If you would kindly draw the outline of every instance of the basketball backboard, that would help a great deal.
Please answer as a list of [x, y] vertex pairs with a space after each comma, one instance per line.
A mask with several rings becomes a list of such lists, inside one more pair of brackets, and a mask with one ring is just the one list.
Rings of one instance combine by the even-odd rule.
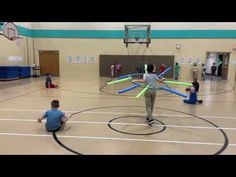
[[125, 31], [124, 42], [126, 45], [127, 48], [128, 46], [128, 44], [146, 44], [147, 48], [148, 47], [151, 41], [150, 35], [150, 31], [151, 25], [125, 25]]
[[23, 38], [21, 37], [19, 37], [19, 32], [16, 25], [14, 23], [8, 22], [5, 23], [1, 22], [0, 24], [2, 27], [2, 32], [4, 32], [0, 35], [2, 35], [11, 41], [15, 41], [17, 46], [20, 46], [23, 40]]
[[4, 36], [8, 39], [12, 41], [18, 39], [19, 37], [20, 39], [19, 34], [17, 27], [14, 23], [8, 22], [4, 23], [4, 24], [2, 28], [3, 36]]

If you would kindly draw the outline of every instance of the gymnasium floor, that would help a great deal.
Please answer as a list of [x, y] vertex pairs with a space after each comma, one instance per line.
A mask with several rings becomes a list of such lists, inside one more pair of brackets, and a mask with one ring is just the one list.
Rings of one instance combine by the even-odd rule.
[[[0, 82], [0, 154], [83, 154], [87, 155], [92, 154], [171, 154], [236, 154], [236, 98], [235, 83], [228, 83], [225, 81], [213, 81], [207, 80], [200, 83], [199, 99], [203, 99], [204, 103], [197, 105], [190, 105], [184, 104], [181, 97], [162, 91], [158, 91], [156, 100], [154, 113], [156, 121], [153, 127], [147, 126], [145, 122], [145, 115], [144, 98], [138, 99], [132, 98], [142, 89], [140, 88], [121, 95], [116, 94], [117, 91], [132, 84], [128, 82], [112, 85], [104, 85], [110, 78], [82, 78], [78, 79], [54, 78], [60, 86], [58, 89], [44, 89], [44, 78], [31, 78], [5, 82]], [[50, 108], [50, 102], [54, 99], [59, 99], [61, 104], [60, 109], [69, 114], [75, 113], [62, 131], [55, 134], [47, 133], [43, 124], [38, 124], [36, 119], [42, 115], [46, 110]], [[180, 86], [175, 88], [179, 89], [184, 93], [184, 88]]]

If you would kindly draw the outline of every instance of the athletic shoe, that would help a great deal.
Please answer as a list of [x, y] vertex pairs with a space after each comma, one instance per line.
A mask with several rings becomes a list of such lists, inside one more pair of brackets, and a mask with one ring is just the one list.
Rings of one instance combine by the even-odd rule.
[[152, 125], [154, 122], [153, 118], [152, 120], [149, 120], [148, 125], [151, 126], [152, 126]]

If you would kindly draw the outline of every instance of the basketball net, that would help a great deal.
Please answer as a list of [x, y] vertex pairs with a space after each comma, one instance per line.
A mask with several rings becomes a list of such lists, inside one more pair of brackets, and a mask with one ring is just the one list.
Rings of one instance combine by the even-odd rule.
[[139, 37], [135, 38], [135, 44], [138, 44], [139, 42], [139, 38], [137, 38]]

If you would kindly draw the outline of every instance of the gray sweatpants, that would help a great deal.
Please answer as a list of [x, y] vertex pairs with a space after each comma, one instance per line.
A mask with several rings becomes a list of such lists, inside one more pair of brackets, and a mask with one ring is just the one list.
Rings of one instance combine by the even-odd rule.
[[193, 81], [196, 79], [198, 79], [198, 72], [197, 71], [193, 71]]
[[146, 91], [145, 96], [145, 101], [147, 116], [148, 119], [151, 120], [153, 119], [152, 112], [153, 114], [153, 109], [155, 101], [156, 95], [156, 90], [150, 90], [150, 89]]

